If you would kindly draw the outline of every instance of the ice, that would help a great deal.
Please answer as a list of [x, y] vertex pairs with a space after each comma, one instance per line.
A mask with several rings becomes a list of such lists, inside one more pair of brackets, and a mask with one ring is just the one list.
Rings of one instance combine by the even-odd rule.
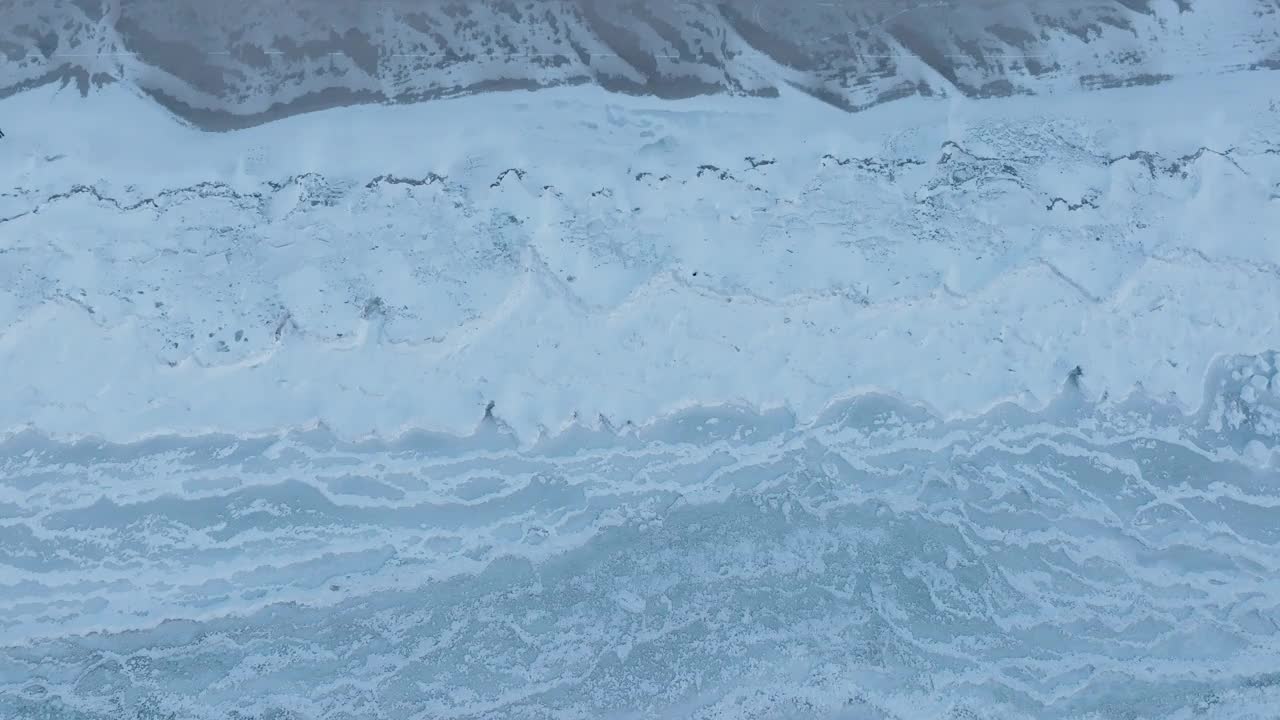
[[[460, 438], [418, 433], [395, 440], [349, 443], [324, 430], [262, 438], [166, 436], [131, 444], [53, 441], [34, 432], [11, 437], [0, 450], [0, 717], [13, 717], [342, 718], [568, 718], [572, 717], [795, 718], [1265, 718], [1276, 705], [1280, 641], [1280, 533], [1274, 520], [1280, 452], [1280, 399], [1241, 403], [1253, 366], [1271, 355], [1216, 363], [1195, 414], [1140, 396], [1108, 406], [1088, 402], [1070, 383], [1038, 414], [1008, 404], [970, 420], [944, 421], [921, 407], [874, 394], [835, 405], [813, 422], [729, 407], [691, 409], [642, 427], [599, 432], [583, 425], [528, 448], [494, 419]], [[1226, 429], [1210, 422], [1214, 404], [1240, 408], [1244, 420]]]

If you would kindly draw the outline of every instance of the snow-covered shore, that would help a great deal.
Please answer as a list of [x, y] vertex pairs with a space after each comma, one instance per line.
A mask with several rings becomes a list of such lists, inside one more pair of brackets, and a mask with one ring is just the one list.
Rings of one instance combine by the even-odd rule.
[[612, 95], [590, 88], [495, 94], [411, 106], [335, 108], [236, 132], [207, 134], [185, 126], [124, 86], [109, 86], [86, 97], [49, 86], [0, 100], [6, 136], [0, 148], [0, 428], [123, 441], [156, 434], [261, 433], [322, 422], [341, 437], [390, 436], [411, 428], [467, 433], [491, 406], [525, 441], [573, 422], [640, 423], [690, 405], [737, 403], [813, 416], [835, 399], [874, 390], [925, 403], [943, 416], [973, 415], [1005, 399], [1036, 407], [1052, 397], [1077, 365], [1090, 397], [1120, 397], [1136, 387], [1194, 409], [1214, 357], [1280, 348], [1280, 154], [1274, 72], [1263, 71], [1088, 93], [978, 101], [913, 98], [850, 116], [797, 93], [777, 99], [703, 98], [676, 102]]

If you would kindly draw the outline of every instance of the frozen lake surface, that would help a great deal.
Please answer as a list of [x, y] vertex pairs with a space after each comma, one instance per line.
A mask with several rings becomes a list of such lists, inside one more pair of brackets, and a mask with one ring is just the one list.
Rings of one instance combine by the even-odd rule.
[[254, 439], [220, 436], [156, 438], [134, 444], [52, 442], [32, 432], [11, 438], [0, 454], [0, 716], [59, 718], [926, 718], [1265, 718], [1280, 705], [1280, 464], [1280, 384], [1274, 355], [1233, 358], [1211, 372], [1202, 410], [1193, 416], [1138, 396], [1103, 407], [1084, 398], [1076, 375], [1042, 412], [1002, 406], [974, 419], [948, 422], [887, 396], [865, 396], [833, 406], [812, 422], [726, 407], [689, 410], [642, 427], [574, 428], [525, 449], [502, 423], [489, 417], [470, 437], [412, 434], [391, 442], [345, 443], [323, 430]]

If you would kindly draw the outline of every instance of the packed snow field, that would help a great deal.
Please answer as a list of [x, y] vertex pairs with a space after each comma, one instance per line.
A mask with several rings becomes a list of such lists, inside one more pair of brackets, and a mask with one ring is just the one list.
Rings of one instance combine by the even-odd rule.
[[1072, 379], [1051, 405], [1035, 413], [1007, 404], [974, 419], [948, 421], [887, 396], [866, 396], [834, 406], [813, 421], [729, 407], [688, 410], [643, 428], [613, 431], [579, 426], [527, 449], [493, 417], [466, 437], [418, 433], [395, 440], [349, 443], [320, 430], [252, 440], [226, 436], [156, 438], [135, 444], [61, 443], [27, 432], [1, 445], [0, 716], [28, 718], [678, 718], [1271, 718], [1280, 704], [1280, 486], [1260, 461], [1280, 440], [1280, 357], [1231, 357], [1210, 374], [1202, 410], [1194, 415], [1140, 396], [1105, 406], [1089, 402]]
[[337, 108], [231, 133], [207, 134], [180, 124], [153, 103], [117, 84], [82, 98], [72, 89], [49, 86], [0, 100], [9, 137], [0, 149], [0, 428], [127, 441], [153, 434], [260, 433], [321, 422], [341, 437], [392, 436], [408, 428], [467, 434], [489, 407], [527, 443], [570, 422], [640, 423], [687, 406], [736, 402], [812, 417], [834, 399], [876, 389], [921, 402], [946, 417], [971, 415], [1010, 398], [1032, 407], [1045, 403], [1076, 366], [1086, 371], [1091, 397], [1122, 397], [1139, 385], [1192, 411], [1213, 357], [1280, 348], [1280, 97], [1270, 71], [1082, 94], [976, 101], [911, 98], [852, 116], [797, 93], [778, 99], [710, 98], [673, 102], [609, 95], [595, 87], [487, 95], [410, 106]]

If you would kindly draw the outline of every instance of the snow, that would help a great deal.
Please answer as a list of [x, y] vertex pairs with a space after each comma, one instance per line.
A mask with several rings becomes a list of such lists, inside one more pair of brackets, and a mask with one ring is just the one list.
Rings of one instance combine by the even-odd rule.
[[[1265, 66], [1271, 36], [1263, 0], [1123, 2], [923, 5], [907, 30], [880, 1], [844, 13], [781, 3], [740, 34], [730, 5], [651, 8], [660, 18], [636, 22], [637, 53], [679, 51], [672, 70], [730, 89], [800, 86], [874, 109], [846, 114], [795, 90], [772, 99], [713, 96], [671, 102], [575, 86], [396, 105], [343, 106], [271, 121], [242, 117], [318, 89], [400, 93], [496, 79], [603, 83], [594, 69], [614, 65], [651, 84], [664, 74], [590, 55], [556, 65], [490, 62], [495, 47], [541, 50], [596, 37], [604, 23], [557, 4], [542, 18], [505, 20], [503, 3], [397, 24], [366, 34], [336, 6], [287, 22], [297, 7], [113, 3], [15, 9], [31, 19], [0, 39], [19, 83], [57, 66], [119, 74], [122, 81], [88, 91], [42, 85], [0, 98], [0, 455], [0, 717], [399, 718], [934, 718], [1271, 717], [1280, 698], [1280, 494], [1280, 87]], [[823, 26], [812, 69], [790, 68], [761, 48]], [[261, 123], [233, 132], [202, 132], [130, 88], [165, 91], [214, 124]], [[256, 20], [235, 54], [183, 65], [195, 52], [225, 48], [246, 17]], [[52, 52], [82, 47], [134, 53], [67, 64]], [[694, 59], [676, 40], [719, 37], [720, 49]], [[311, 50], [255, 63], [275, 43], [311, 42]], [[961, 93], [1003, 83], [1014, 97], [973, 101]], [[1180, 80], [1081, 93], [1163, 73]], [[877, 72], [878, 36], [901, 52]], [[882, 27], [836, 37], [878, 14]], [[624, 32], [603, 47], [630, 53]], [[907, 100], [885, 98], [914, 77]], [[446, 59], [400, 56], [443, 48]]]
[[1102, 91], [980, 101], [911, 98], [850, 116], [796, 92], [770, 99], [708, 97], [676, 102], [610, 95], [592, 87], [493, 94], [415, 105], [338, 107], [229, 133], [200, 133], [119, 84], [88, 95], [50, 86], [0, 99], [0, 369], [0, 428], [123, 441], [161, 434], [265, 433], [322, 423], [340, 437], [393, 436], [413, 428], [469, 434], [489, 405], [527, 443], [576, 421], [640, 424], [687, 407], [730, 403], [814, 417], [836, 399], [880, 391], [924, 404], [943, 417], [974, 416], [1005, 400], [1038, 408], [1055, 396], [1076, 365], [1090, 399], [1120, 399], [1137, 387], [1192, 411], [1214, 358], [1280, 348], [1280, 167], [1273, 73], [1261, 71]]

